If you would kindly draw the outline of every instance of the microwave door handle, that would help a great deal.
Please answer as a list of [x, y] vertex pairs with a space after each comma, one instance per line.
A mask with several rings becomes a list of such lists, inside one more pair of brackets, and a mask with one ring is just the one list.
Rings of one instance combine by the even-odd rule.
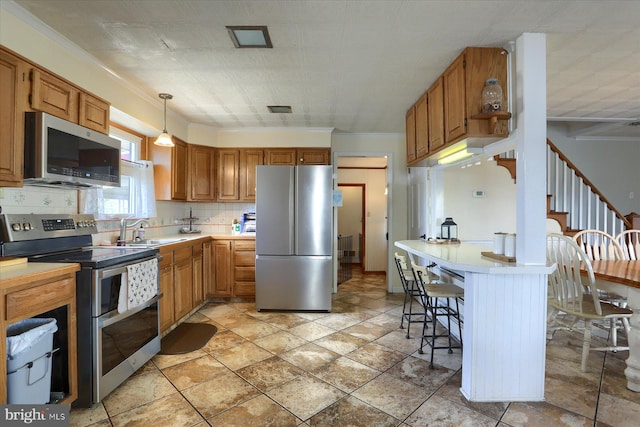
[[102, 328], [107, 327], [122, 320], [135, 314], [147, 308], [157, 302], [163, 295], [161, 291], [158, 294], [149, 300], [147, 302], [133, 308], [133, 309], [120, 313], [113, 311], [102, 316], [97, 319], [98, 327]]

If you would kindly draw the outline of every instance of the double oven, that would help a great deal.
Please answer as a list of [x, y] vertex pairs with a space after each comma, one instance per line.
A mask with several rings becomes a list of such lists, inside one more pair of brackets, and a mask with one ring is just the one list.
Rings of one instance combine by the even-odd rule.
[[[92, 246], [91, 234], [97, 233], [96, 224], [92, 215], [70, 215], [2, 214], [0, 218], [0, 256], [24, 256], [29, 258], [29, 262], [50, 262], [79, 263], [81, 268], [76, 277], [78, 398], [73, 406], [90, 407], [99, 402], [160, 350], [159, 312], [158, 249], [109, 246]], [[152, 285], [151, 291], [144, 300], [127, 305], [126, 296], [133, 272], [145, 268], [145, 277]]]

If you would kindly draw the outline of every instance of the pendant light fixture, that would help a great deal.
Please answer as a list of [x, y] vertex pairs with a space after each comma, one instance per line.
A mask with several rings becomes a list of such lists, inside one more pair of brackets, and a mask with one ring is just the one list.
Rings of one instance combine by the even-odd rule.
[[172, 140], [172, 136], [167, 132], [166, 125], [166, 107], [167, 99], [171, 99], [174, 97], [170, 94], [164, 93], [159, 93], [159, 97], [164, 100], [164, 126], [162, 134], [158, 137], [154, 143], [155, 145], [167, 147], [173, 147], [174, 145]]

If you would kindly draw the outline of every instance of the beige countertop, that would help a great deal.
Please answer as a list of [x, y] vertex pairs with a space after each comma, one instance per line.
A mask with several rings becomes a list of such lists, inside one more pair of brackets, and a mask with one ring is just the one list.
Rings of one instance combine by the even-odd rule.
[[33, 263], [27, 262], [27, 263], [11, 266], [6, 266], [0, 267], [0, 289], [6, 289], [21, 285], [23, 282], [27, 283], [62, 275], [80, 270], [80, 265], [75, 263]]

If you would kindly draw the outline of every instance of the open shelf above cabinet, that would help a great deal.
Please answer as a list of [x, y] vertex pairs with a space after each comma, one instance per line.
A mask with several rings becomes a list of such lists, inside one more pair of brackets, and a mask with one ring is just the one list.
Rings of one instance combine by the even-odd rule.
[[471, 119], [478, 120], [487, 120], [489, 123], [489, 130], [488, 128], [489, 135], [495, 133], [495, 129], [499, 120], [509, 120], [512, 115], [508, 112], [504, 112], [498, 111], [500, 112], [483, 113], [471, 115]]

